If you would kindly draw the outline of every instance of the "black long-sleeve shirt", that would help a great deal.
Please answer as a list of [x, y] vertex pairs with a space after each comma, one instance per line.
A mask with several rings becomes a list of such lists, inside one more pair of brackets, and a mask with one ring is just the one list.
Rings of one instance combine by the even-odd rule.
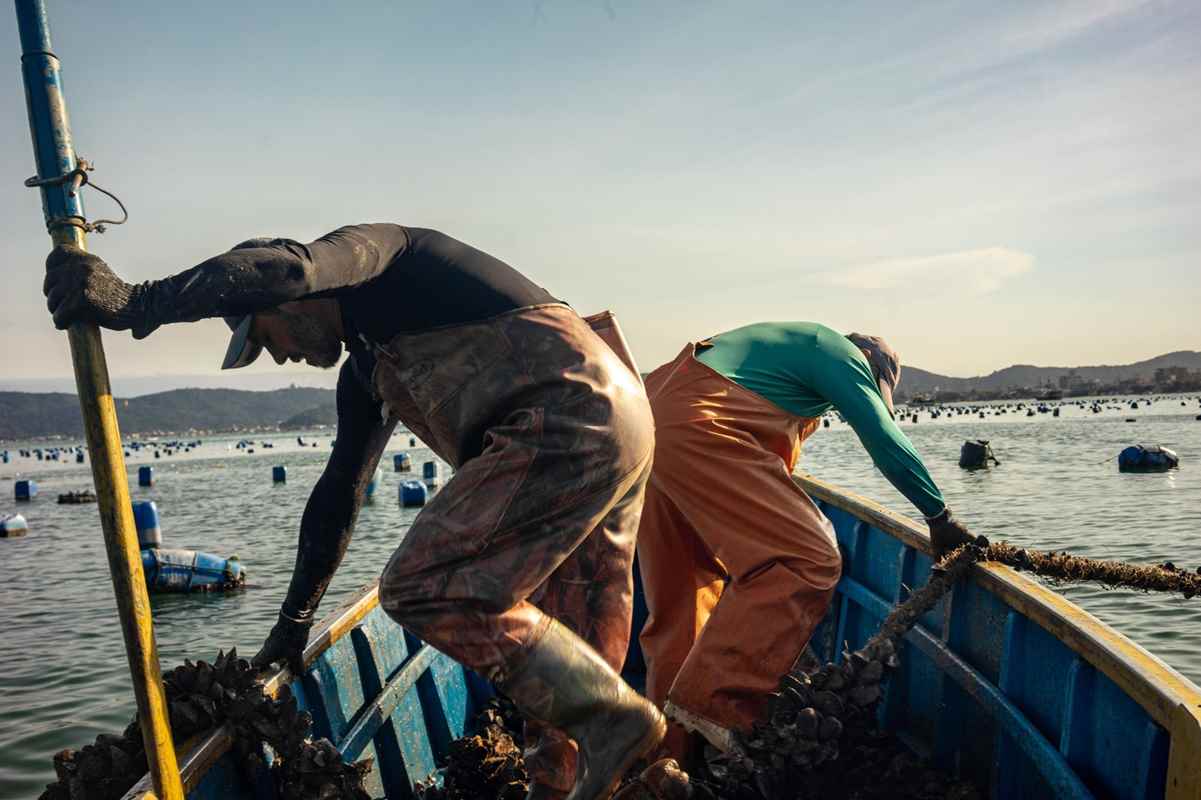
[[554, 297], [503, 261], [439, 232], [384, 223], [344, 226], [306, 245], [290, 239], [276, 239], [263, 246], [234, 249], [169, 278], [138, 287], [147, 328], [217, 316], [235, 316], [271, 308], [289, 301], [312, 297], [337, 297], [345, 322], [373, 341], [385, 342], [397, 334], [475, 321], [532, 305], [556, 301]]

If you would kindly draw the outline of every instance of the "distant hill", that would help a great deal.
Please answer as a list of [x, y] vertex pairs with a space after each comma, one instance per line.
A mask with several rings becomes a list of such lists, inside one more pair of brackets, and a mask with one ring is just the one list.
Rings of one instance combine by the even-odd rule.
[[1201, 369], [1201, 352], [1184, 350], [1173, 352], [1130, 364], [1071, 367], [1042, 367], [1031, 365], [1014, 365], [983, 376], [964, 378], [941, 375], [915, 367], [903, 366], [899, 397], [930, 394], [937, 391], [949, 392], [996, 391], [1057, 384], [1059, 378], [1074, 371], [1084, 381], [1098, 381], [1104, 384], [1111, 384], [1126, 380], [1151, 380], [1157, 369], [1176, 366], [1194, 370]]
[[[223, 389], [181, 389], [130, 398], [116, 398], [116, 405], [122, 434], [141, 434], [155, 432], [185, 432], [191, 429], [215, 431], [275, 426], [303, 412], [313, 412], [320, 407], [334, 408], [334, 390], [304, 387], [261, 392]], [[0, 392], [0, 439], [20, 439], [58, 435], [83, 437], [83, 429], [78, 400], [74, 394], [48, 393]]]
[[[190, 430], [224, 431], [252, 428], [300, 429], [336, 423], [335, 391], [307, 386], [269, 391], [247, 391], [224, 389], [181, 389], [116, 400], [121, 430], [123, 434], [184, 433]], [[1017, 364], [984, 376], [963, 378], [941, 375], [914, 367], [904, 367], [898, 399], [943, 392], [998, 391], [1057, 384], [1059, 377], [1073, 371], [1083, 380], [1109, 384], [1136, 379], [1150, 380], [1157, 369], [1172, 366], [1201, 371], [1201, 351], [1178, 351], [1131, 364], [1076, 367], [1042, 367]], [[82, 422], [76, 395], [64, 393], [0, 392], [0, 439], [10, 440], [52, 436], [83, 437]]]
[[280, 430], [304, 430], [322, 426], [335, 426], [337, 421], [337, 412], [335, 403], [331, 401], [306, 410], [294, 415], [279, 423]]

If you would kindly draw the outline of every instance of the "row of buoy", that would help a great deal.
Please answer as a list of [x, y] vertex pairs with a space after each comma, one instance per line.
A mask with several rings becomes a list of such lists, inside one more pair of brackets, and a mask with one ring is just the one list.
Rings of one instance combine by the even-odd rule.
[[[1149, 408], [1153, 401], [1149, 399], [1128, 402], [1124, 401], [1120, 404], [1104, 404], [1100, 401], [1081, 401], [1049, 404], [1045, 403], [1031, 404], [1022, 403], [999, 405], [975, 406], [920, 406], [928, 413], [931, 420], [936, 420], [945, 415], [949, 417], [974, 415], [981, 419], [991, 416], [1003, 416], [1009, 413], [1025, 412], [1027, 418], [1034, 417], [1040, 414], [1048, 414], [1055, 418], [1060, 418], [1062, 408], [1071, 406], [1097, 414], [1107, 411], [1124, 411], [1130, 409]], [[911, 422], [915, 424], [920, 421], [919, 411], [907, 406], [898, 406], [895, 413], [898, 422]], [[832, 419], [845, 424], [845, 417], [834, 409], [824, 415], [822, 422], [823, 427], [830, 428]], [[1135, 418], [1128, 418], [1126, 422], [1135, 422]], [[1186, 406], [1187, 402], [1181, 401], [1180, 406]], [[1196, 418], [1201, 421], [1201, 414]]]
[[[1179, 468], [1179, 457], [1173, 450], [1157, 445], [1140, 445], [1130, 446], [1122, 450], [1118, 456], [1119, 472], [1162, 472]], [[999, 466], [1001, 462], [994, 456], [989, 440], [966, 440], [961, 447], [959, 466], [966, 469], [975, 469], [988, 468], [992, 463]]]
[[[131, 510], [135, 525], [144, 574], [148, 590], [155, 593], [173, 593], [199, 591], [224, 591], [238, 588], [244, 584], [246, 572], [236, 555], [225, 557], [206, 552], [164, 547], [157, 505], [154, 501], [134, 501]], [[28, 522], [22, 514], [12, 514], [0, 518], [0, 538], [22, 537], [28, 533]]]
[[[423, 507], [430, 493], [439, 489], [442, 479], [440, 462], [430, 460], [422, 463], [422, 481], [406, 480], [401, 482], [398, 489], [398, 500], [403, 507]], [[393, 455], [394, 472], [410, 472], [412, 468], [411, 456], [406, 452]], [[377, 488], [383, 481], [383, 470], [377, 467], [365, 490], [365, 498], [372, 499]], [[272, 479], [274, 484], [282, 484], [287, 482], [287, 465], [275, 465], [272, 469]]]

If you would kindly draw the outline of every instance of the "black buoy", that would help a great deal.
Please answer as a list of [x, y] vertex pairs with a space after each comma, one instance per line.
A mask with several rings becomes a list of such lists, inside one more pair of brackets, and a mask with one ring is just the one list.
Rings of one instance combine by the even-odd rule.
[[991, 462], [999, 465], [1000, 463], [993, 453], [988, 440], [968, 440], [962, 445], [959, 466], [968, 469], [988, 468]]

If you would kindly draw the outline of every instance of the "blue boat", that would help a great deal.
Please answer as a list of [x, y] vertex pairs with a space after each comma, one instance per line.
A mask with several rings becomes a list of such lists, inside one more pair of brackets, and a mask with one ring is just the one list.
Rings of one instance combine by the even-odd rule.
[[[1201, 689], [1157, 658], [1061, 596], [1005, 566], [983, 563], [908, 634], [901, 650], [901, 667], [889, 680], [879, 710], [880, 723], [918, 753], [999, 798], [1142, 798], [1201, 799]], [[300, 680], [283, 670], [270, 679], [269, 690], [289, 684], [300, 703], [314, 715], [314, 734], [330, 738], [347, 759], [375, 758], [368, 789], [374, 797], [411, 798], [413, 782], [434, 776], [451, 740], [468, 732], [473, 715], [492, 692], [484, 681], [396, 626], [378, 606], [377, 590], [370, 586], [316, 627], [305, 653], [306, 673]], [[844, 572], [830, 611], [811, 642], [822, 659], [835, 660], [845, 644], [856, 649], [872, 635], [893, 604], [927, 581], [932, 563], [927, 534], [912, 521], [865, 499], [808, 477], [797, 479], [833, 522], [844, 554]], [[191, 800], [260, 797], [228, 756], [230, 732], [222, 727], [180, 753], [181, 775]], [[625, 673], [628, 680], [641, 686], [642, 657], [635, 643]], [[126, 795], [126, 800], [153, 800], [149, 775]], [[646, 619], [644, 607], [636, 610], [636, 629]]]

